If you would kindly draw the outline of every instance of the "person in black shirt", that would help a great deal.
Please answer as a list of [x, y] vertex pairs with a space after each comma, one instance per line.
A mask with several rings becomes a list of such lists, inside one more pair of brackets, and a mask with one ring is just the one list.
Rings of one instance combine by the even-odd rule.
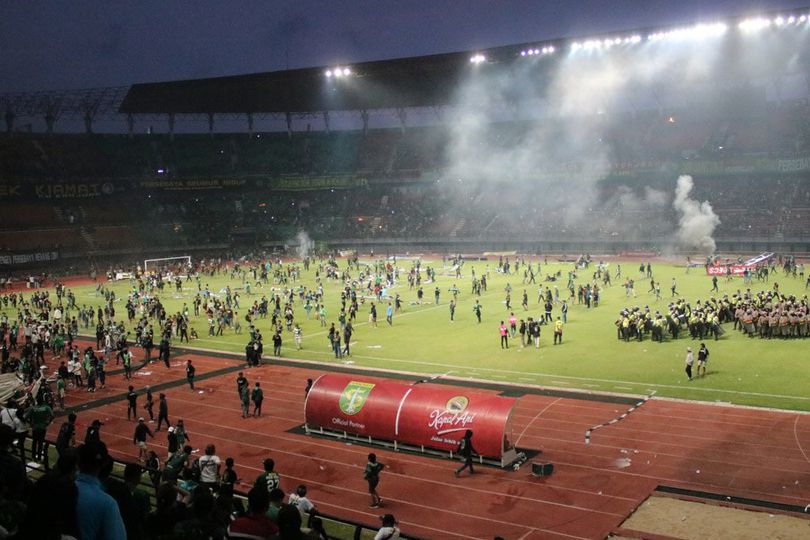
[[237, 392], [239, 397], [241, 398], [242, 388], [247, 387], [249, 383], [246, 377], [244, 377], [243, 372], [239, 372], [236, 380], [237, 386]]
[[134, 419], [138, 418], [137, 409], [137, 393], [134, 388], [131, 384], [128, 388], [127, 400], [128, 402], [127, 417], [128, 421]]
[[96, 419], [91, 424], [87, 429], [84, 442], [86, 444], [97, 443], [101, 441], [100, 436], [100, 428], [103, 424], [100, 420]]
[[147, 448], [146, 439], [147, 435], [154, 439], [154, 435], [146, 424], [143, 417], [140, 417], [136, 426], [133, 437], [133, 443], [139, 448], [139, 454], [138, 458], [141, 463], [146, 463], [147, 453]]
[[165, 394], [161, 393], [159, 396], [159, 405], [158, 422], [156, 432], [159, 431], [164, 420], [167, 426], [171, 426], [168, 415], [168, 407]]
[[454, 471], [457, 478], [465, 468], [469, 468], [471, 476], [474, 473], [472, 456], [475, 450], [471, 442], [471, 439], [473, 434], [472, 430], [466, 430], [465, 434], [462, 440], [460, 441], [457, 452], [464, 460], [464, 464]]
[[186, 366], [186, 376], [190, 389], [194, 391], [194, 381], [196, 370], [192, 363], [192, 360], [188, 359]]
[[154, 421], [153, 405], [154, 405], [152, 392], [148, 385], [146, 388], [146, 402], [144, 407], [148, 413], [150, 418], [150, 422]]

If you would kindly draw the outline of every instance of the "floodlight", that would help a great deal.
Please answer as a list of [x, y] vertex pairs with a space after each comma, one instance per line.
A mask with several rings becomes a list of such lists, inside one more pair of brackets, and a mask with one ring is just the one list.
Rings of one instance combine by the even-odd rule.
[[471, 63], [478, 64], [483, 62], [487, 59], [486, 58], [483, 54], [478, 53], [471, 57], [470, 60]]
[[521, 51], [520, 54], [521, 56], [525, 57], [527, 53], [526, 53], [525, 49], [524, 51]]
[[774, 19], [774, 23], [778, 26], [782, 26], [784, 23], [785, 22], [783, 17], [779, 16]]
[[325, 75], [328, 78], [332, 76], [332, 71], [330, 70], [326, 70]]
[[792, 24], [796, 22], [796, 17], [794, 16], [790, 16], [787, 21], [790, 24]]
[[347, 67], [343, 69], [343, 75], [345, 75], [347, 76], [351, 74], [351, 72], [350, 68]]

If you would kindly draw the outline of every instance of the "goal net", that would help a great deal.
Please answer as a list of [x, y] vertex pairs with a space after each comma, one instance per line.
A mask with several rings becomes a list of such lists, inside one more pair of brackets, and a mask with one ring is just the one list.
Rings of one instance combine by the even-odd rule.
[[180, 276], [184, 277], [188, 275], [192, 265], [191, 256], [179, 256], [175, 257], [158, 258], [150, 259], [145, 259], [143, 263], [143, 273], [148, 275], [158, 273], [169, 276]]

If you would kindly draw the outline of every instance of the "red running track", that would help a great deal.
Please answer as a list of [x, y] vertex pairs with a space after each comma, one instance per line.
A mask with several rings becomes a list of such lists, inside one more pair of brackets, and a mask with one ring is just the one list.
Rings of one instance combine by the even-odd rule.
[[[583, 443], [586, 428], [616, 418], [627, 406], [580, 399], [527, 395], [520, 399], [514, 417], [514, 434], [521, 448], [543, 450], [542, 459], [556, 464], [552, 477], [533, 478], [527, 465], [516, 472], [479, 467], [475, 476], [456, 478], [451, 474], [456, 462], [376, 449], [386, 467], [379, 487], [387, 511], [396, 515], [404, 532], [427, 538], [491, 538], [496, 535], [509, 539], [605, 538], [660, 484], [803, 506], [810, 503], [810, 416], [804, 414], [652, 399], [620, 422], [594, 432], [590, 446]], [[276, 365], [244, 370], [252, 386], [258, 380], [265, 390], [264, 417], [241, 419], [234, 372], [198, 382], [195, 392], [185, 385], [181, 359], [193, 358], [199, 375], [218, 368], [239, 366], [234, 361], [197, 355], [175, 358], [171, 371], [156, 362], [133, 378], [138, 388], [174, 379], [179, 385], [166, 391], [171, 421], [184, 418], [194, 450], [202, 450], [208, 442], [216, 445], [219, 457], [234, 457], [243, 488], [248, 488], [266, 457], [274, 457], [286, 493], [302, 482], [309, 487], [310, 497], [324, 512], [375, 525], [381, 510], [371, 509], [362, 472], [369, 448], [287, 432], [302, 425], [305, 379], [319, 375], [319, 371]], [[80, 413], [80, 432], [94, 417], [106, 422], [101, 432], [115, 457], [131, 460], [138, 456], [132, 441], [134, 422], [127, 422], [125, 400]], [[127, 385], [120, 375], [108, 378], [109, 395], [121, 394]], [[165, 458], [165, 431], [148, 444]], [[69, 389], [67, 404], [87, 402], [87, 393]]]

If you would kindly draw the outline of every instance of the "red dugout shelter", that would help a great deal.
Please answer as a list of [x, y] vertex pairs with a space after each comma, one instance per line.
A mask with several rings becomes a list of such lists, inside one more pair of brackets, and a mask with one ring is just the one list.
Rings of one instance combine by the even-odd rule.
[[452, 456], [467, 429], [473, 430], [473, 445], [483, 461], [506, 467], [521, 459], [513, 444], [511, 418], [517, 399], [472, 391], [467, 388], [421, 382], [411, 384], [379, 378], [345, 374], [325, 374], [315, 381], [307, 397], [305, 406], [306, 432], [330, 434], [371, 443], [426, 452], [436, 452]]

